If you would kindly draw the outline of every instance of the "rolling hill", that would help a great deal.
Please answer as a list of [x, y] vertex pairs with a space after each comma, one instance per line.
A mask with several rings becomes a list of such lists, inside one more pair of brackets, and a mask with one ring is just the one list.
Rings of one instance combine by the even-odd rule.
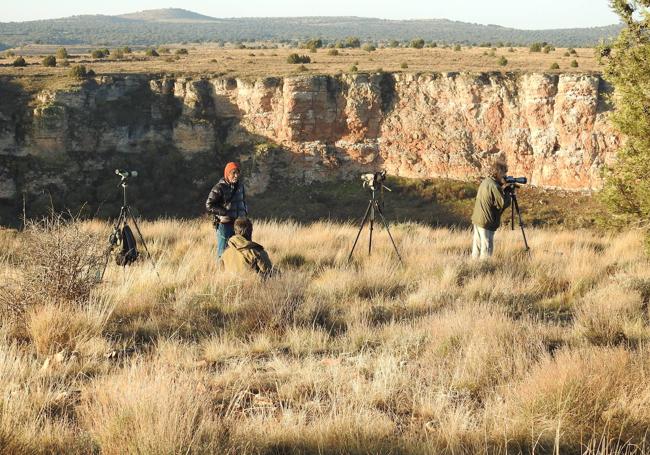
[[620, 30], [620, 25], [586, 28], [542, 30], [522, 30], [492, 25], [484, 25], [440, 19], [414, 20], [388, 20], [371, 18], [351, 17], [235, 18], [224, 19], [214, 18], [182, 9], [160, 9], [116, 16], [94, 15], [75, 16], [57, 19], [21, 22], [0, 22], [0, 47], [14, 47], [31, 43], [41, 43], [67, 45], [78, 44], [101, 45], [152, 45], [177, 42], [230, 42], [268, 40], [287, 42], [319, 37], [329, 42], [357, 35], [362, 41], [408, 40], [419, 38], [440, 43], [476, 44], [490, 42], [499, 42], [525, 45], [534, 42], [549, 42], [559, 46], [579, 47], [596, 45], [600, 40], [615, 37]]

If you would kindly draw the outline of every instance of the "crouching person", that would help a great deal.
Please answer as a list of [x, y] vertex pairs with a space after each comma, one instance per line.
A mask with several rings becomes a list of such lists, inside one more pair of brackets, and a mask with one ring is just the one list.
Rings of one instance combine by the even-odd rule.
[[252, 222], [247, 218], [237, 218], [234, 223], [234, 235], [228, 239], [228, 247], [224, 252], [221, 258], [224, 270], [228, 272], [240, 273], [252, 270], [266, 277], [270, 276], [273, 271], [273, 266], [268, 255], [262, 246], [252, 241], [252, 233], [253, 229]]

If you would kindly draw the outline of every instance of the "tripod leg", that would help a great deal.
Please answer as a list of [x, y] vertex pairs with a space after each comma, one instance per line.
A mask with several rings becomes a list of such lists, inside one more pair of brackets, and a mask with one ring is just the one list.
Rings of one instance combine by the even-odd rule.
[[148, 257], [152, 264], [154, 271], [160, 280], [160, 277], [156, 268], [156, 264], [151, 254], [148, 249], [147, 245], [142, 235], [136, 220], [132, 213], [131, 214], [130, 208], [127, 207], [128, 216], [132, 221], [139, 237], [144, 247]]
[[379, 214], [383, 224], [388, 234], [391, 241], [393, 247], [399, 259], [401, 264], [403, 264], [403, 261], [395, 243], [395, 242], [389, 229], [388, 224], [381, 210], [377, 204], [377, 210]]
[[517, 213], [518, 217], [519, 226], [520, 226], [525, 246], [525, 251], [530, 251], [530, 248], [528, 244], [524, 228], [524, 225], [521, 213], [519, 207], [518, 202], [515, 195], [513, 195], [513, 206]]
[[348, 262], [351, 261], [353, 253], [359, 239], [364, 226], [368, 218], [370, 212], [371, 204], [370, 202], [364, 214], [364, 216], [360, 225], [360, 227], [354, 242], [348, 257]]
[[374, 227], [375, 215], [375, 204], [371, 200], [370, 209], [369, 234], [368, 254], [369, 256], [371, 255], [372, 247], [372, 240]]
[[514, 192], [513, 193], [511, 196], [512, 200], [511, 207], [511, 230], [514, 230], [515, 214], [515, 204], [516, 198]]

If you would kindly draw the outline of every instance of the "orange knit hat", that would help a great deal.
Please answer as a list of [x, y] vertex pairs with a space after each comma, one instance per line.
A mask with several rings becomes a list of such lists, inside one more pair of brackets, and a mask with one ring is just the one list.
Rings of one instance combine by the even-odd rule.
[[236, 169], [239, 170], [239, 166], [237, 163], [233, 162], [229, 162], [225, 167], [224, 172], [224, 176], [227, 181], [229, 181], [229, 177], [231, 172]]

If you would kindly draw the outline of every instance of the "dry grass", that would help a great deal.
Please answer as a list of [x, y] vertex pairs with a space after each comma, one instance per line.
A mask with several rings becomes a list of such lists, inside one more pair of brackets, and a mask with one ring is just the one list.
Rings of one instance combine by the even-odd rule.
[[[87, 305], [64, 305], [44, 297], [27, 312], [27, 335], [21, 338], [10, 319], [3, 319], [0, 329], [0, 452], [5, 453], [480, 453], [647, 453], [650, 394], [649, 264], [642, 252], [642, 235], [632, 232], [608, 236], [588, 231], [529, 230], [532, 255], [522, 254], [520, 233], [505, 230], [498, 233], [495, 259], [474, 263], [469, 256], [471, 234], [463, 230], [433, 229], [409, 222], [392, 228], [406, 265], [399, 267], [385, 233], [378, 230], [372, 258], [359, 251], [351, 265], [345, 261], [356, 227], [325, 222], [308, 225], [259, 221], [254, 234], [283, 272], [265, 282], [254, 276], [234, 277], [216, 269], [213, 228], [206, 222], [163, 220], [141, 224], [157, 263], [159, 278], [147, 261], [123, 270], [111, 264], [104, 283], [91, 291]], [[29, 272], [17, 267], [27, 235], [1, 232], [0, 278], [16, 277]], [[109, 227], [97, 221], [83, 224], [84, 232], [105, 233]]]
[[[313, 63], [305, 65], [309, 74], [327, 74], [348, 73], [354, 65], [361, 72], [373, 72], [379, 70], [394, 72], [444, 72], [467, 71], [475, 72], [496, 71], [551, 72], [566, 73], [602, 71], [591, 48], [576, 49], [578, 55], [565, 56], [567, 49], [559, 48], [549, 53], [530, 53], [528, 48], [514, 48], [512, 53], [506, 48], [500, 48], [493, 52], [489, 49], [480, 47], [464, 48], [460, 51], [441, 48], [414, 49], [410, 48], [387, 48], [369, 52], [359, 49], [340, 49], [338, 55], [329, 55], [327, 49], [320, 49], [316, 54], [304, 49], [242, 49], [224, 48], [208, 45], [189, 45], [189, 55], [179, 56], [179, 60], [170, 60], [169, 54], [158, 57], [145, 57], [144, 51], [138, 51], [121, 60], [104, 59], [100, 60], [92, 59], [85, 48], [76, 50], [70, 47], [69, 52], [77, 55], [69, 60], [71, 65], [80, 63], [100, 74], [135, 73], [218, 74], [239, 77], [283, 76], [305, 72], [297, 70], [300, 65], [287, 64], [288, 55], [296, 52], [309, 55]], [[48, 84], [64, 85], [72, 81], [66, 76], [70, 68], [59, 66], [53, 68], [41, 66], [43, 55], [55, 54], [55, 47], [30, 45], [13, 51], [18, 55], [23, 55], [29, 65], [24, 68], [15, 68], [10, 65], [12, 57], [1, 61], [5, 66], [0, 66], [0, 75], [10, 75], [39, 77], [48, 76]], [[499, 65], [499, 57], [506, 57], [509, 62], [506, 66]], [[550, 70], [552, 63], [559, 63], [559, 70]], [[580, 64], [576, 69], [570, 66], [574, 59]], [[181, 46], [169, 46], [173, 55], [174, 49]], [[408, 68], [403, 68], [405, 62]]]

